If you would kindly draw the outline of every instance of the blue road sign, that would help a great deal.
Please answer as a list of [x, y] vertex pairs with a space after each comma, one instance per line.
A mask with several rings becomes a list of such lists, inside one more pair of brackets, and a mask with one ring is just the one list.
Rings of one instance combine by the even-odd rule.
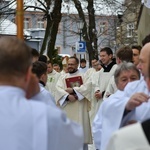
[[79, 53], [85, 53], [86, 51], [86, 42], [82, 41], [80, 41], [76, 43], [76, 52]]

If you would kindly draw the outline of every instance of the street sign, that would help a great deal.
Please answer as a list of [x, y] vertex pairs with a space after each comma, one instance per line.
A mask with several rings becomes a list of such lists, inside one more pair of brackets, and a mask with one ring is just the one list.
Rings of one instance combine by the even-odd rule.
[[78, 41], [80, 42], [76, 42], [76, 52], [79, 53], [85, 53], [86, 51], [86, 42], [82, 41]]

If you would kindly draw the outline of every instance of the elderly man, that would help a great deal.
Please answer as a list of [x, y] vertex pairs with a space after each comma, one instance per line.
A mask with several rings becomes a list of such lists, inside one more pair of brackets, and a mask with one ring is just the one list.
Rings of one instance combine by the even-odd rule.
[[[115, 99], [112, 103], [111, 107], [110, 107], [113, 113], [113, 115], [115, 118], [115, 120], [112, 126], [117, 127], [116, 130], [125, 125], [129, 123], [139, 121], [143, 121], [149, 118], [150, 118], [150, 105], [148, 101], [149, 97], [149, 92], [147, 88], [146, 82], [144, 80], [147, 74], [147, 71], [149, 59], [150, 45], [149, 40], [150, 35], [149, 35], [145, 37], [143, 44], [145, 44], [142, 49], [140, 55], [140, 61], [138, 67], [140, 69], [141, 73], [144, 76], [138, 81], [137, 81], [130, 83], [126, 86], [124, 90], [124, 95], [123, 100], [122, 102], [122, 98]], [[117, 108], [116, 106], [115, 104], [117, 104]]]
[[[93, 124], [93, 128], [92, 128], [95, 145], [96, 149], [99, 150], [104, 150], [108, 142], [111, 135], [118, 127], [112, 125], [115, 121], [115, 117], [113, 112], [111, 109], [112, 104], [114, 100], [122, 98], [120, 101], [122, 101], [124, 96], [124, 95], [123, 91], [128, 82], [130, 82], [141, 79], [140, 78], [140, 73], [138, 69], [136, 68], [134, 64], [128, 62], [124, 62], [119, 65], [118, 66], [115, 72], [114, 76], [115, 80], [118, 90], [117, 92], [113, 94], [107, 99], [103, 102], [94, 120]], [[118, 104], [116, 103], [114, 107], [117, 107]]]
[[32, 90], [28, 90], [30, 82], [37, 81], [37, 83], [31, 85], [38, 85], [38, 80], [34, 80], [33, 75], [31, 80], [32, 59], [31, 50], [24, 42], [17, 39], [13, 37], [0, 37], [0, 69], [1, 67], [0, 76], [0, 95], [1, 99], [0, 104], [0, 128], [1, 132], [0, 137], [0, 149], [2, 150], [6, 149], [7, 150], [54, 150], [80, 150], [83, 144], [82, 137], [82, 130], [80, 126], [74, 123], [67, 119], [64, 113], [58, 109], [58, 108], [46, 105], [44, 103], [32, 101], [31, 99], [29, 100], [24, 96], [26, 95], [30, 96], [33, 94], [26, 94], [27, 91], [34, 93], [34, 87]]
[[[116, 130], [131, 122], [142, 121], [146, 120], [146, 119], [150, 118], [150, 102], [148, 102], [149, 96], [149, 92], [145, 81], [142, 77], [139, 81], [135, 81], [131, 83], [127, 83], [129, 84], [125, 87], [124, 92], [123, 101], [121, 97], [113, 101], [111, 107], [110, 107], [113, 113], [113, 115], [115, 118], [115, 120], [112, 126], [118, 127], [116, 129]], [[144, 45], [141, 51], [140, 56], [140, 62], [138, 66], [139, 70], [140, 69], [143, 76], [145, 78], [147, 74], [148, 63], [149, 61], [149, 56], [146, 54], [149, 54], [150, 50], [150, 43], [146, 43], [148, 44]], [[116, 104], [118, 105], [115, 105]]]
[[[143, 110], [139, 112], [142, 113], [137, 115], [145, 116], [145, 113], [144, 115], [142, 114], [146, 112], [146, 113], [149, 119], [141, 123], [137, 123], [133, 125], [125, 127], [114, 133], [108, 145], [107, 150], [125, 150], [129, 149], [136, 150], [138, 149], [143, 150], [149, 150], [150, 148], [150, 127], [150, 107], [146, 108], [148, 107], [145, 106]], [[149, 91], [150, 91], [150, 59], [149, 60], [145, 65], [146, 66], [148, 66], [144, 68], [145, 80], [146, 80]], [[137, 100], [139, 99], [135, 99], [136, 103], [134, 102], [132, 103], [136, 106], [140, 101]], [[150, 50], [149, 53], [147, 50], [147, 59], [148, 58], [150, 58]], [[145, 46], [144, 49], [150, 47], [150, 43]], [[143, 58], [146, 58], [146, 57], [142, 57], [144, 56], [142, 54], [141, 59], [143, 62]], [[149, 101], [146, 105], [149, 106], [147, 105], [150, 105]], [[144, 121], [147, 117], [143, 118]], [[143, 99], [142, 96], [141, 99]], [[147, 110], [144, 110], [145, 108]], [[147, 64], [149, 65], [146, 65]]]

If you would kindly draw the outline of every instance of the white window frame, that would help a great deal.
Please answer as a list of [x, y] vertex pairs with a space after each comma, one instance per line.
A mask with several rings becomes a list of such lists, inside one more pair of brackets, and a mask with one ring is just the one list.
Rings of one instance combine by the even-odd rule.
[[133, 37], [134, 29], [135, 29], [134, 24], [135, 23], [131, 23], [127, 24], [127, 37]]
[[43, 19], [38, 19], [37, 22], [37, 28], [44, 28], [44, 21], [41, 20]]
[[99, 27], [99, 33], [102, 34], [108, 34], [106, 33], [107, 27], [107, 22], [103, 21], [104, 22], [100, 22]]
[[30, 28], [30, 18], [25, 18], [24, 21], [24, 29], [26, 29]]

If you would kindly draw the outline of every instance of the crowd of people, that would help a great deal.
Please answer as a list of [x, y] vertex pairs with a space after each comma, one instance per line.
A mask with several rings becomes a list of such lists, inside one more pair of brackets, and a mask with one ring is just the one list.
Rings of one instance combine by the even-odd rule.
[[23, 150], [89, 150], [89, 145], [93, 144], [91, 150], [117, 150], [138, 149], [142, 150], [146, 149], [150, 149], [150, 101], [149, 103], [150, 94], [150, 34], [143, 41], [143, 47], [139, 46], [124, 46], [118, 49], [114, 55], [110, 47], [101, 48], [99, 56], [100, 60], [92, 60], [92, 68], [88, 68], [85, 58], [80, 60], [74, 56], [64, 58], [62, 62], [63, 67], [62, 71], [57, 63], [53, 64], [50, 58], [44, 55], [39, 55], [38, 51], [27, 46], [25, 42], [13, 37], [0, 37], [0, 95], [1, 99], [0, 116], [0, 127], [1, 131], [0, 138], [0, 149]]

